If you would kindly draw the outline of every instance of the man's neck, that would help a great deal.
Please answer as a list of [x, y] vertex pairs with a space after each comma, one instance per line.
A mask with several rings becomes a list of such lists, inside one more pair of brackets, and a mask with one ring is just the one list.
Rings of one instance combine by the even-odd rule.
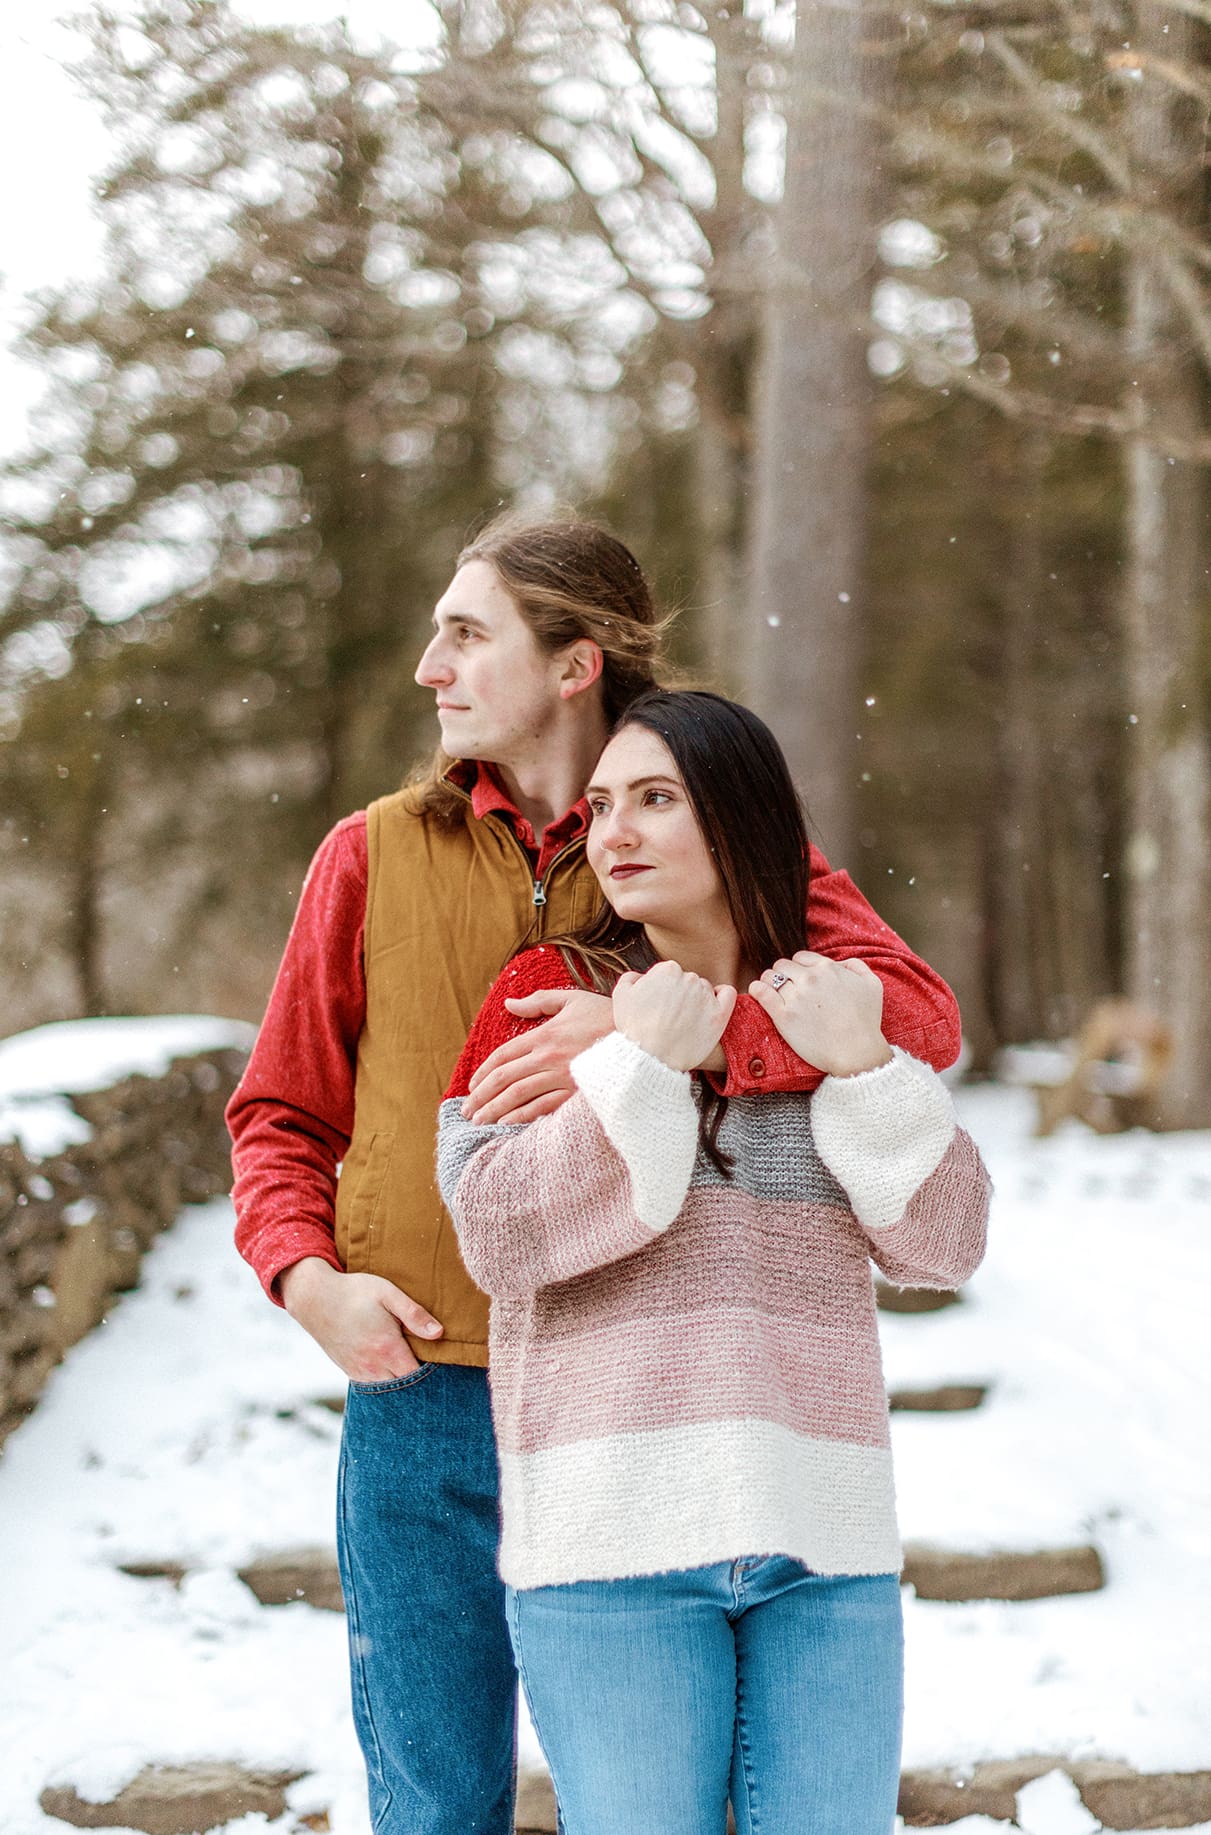
[[604, 718], [581, 722], [573, 732], [556, 736], [532, 758], [494, 761], [496, 770], [517, 810], [528, 820], [537, 836], [573, 806], [582, 796], [593, 766], [604, 747], [608, 732]]

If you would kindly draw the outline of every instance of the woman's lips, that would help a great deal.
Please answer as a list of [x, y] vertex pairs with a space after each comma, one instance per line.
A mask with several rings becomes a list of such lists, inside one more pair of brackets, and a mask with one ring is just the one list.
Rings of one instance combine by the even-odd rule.
[[651, 870], [647, 865], [639, 864], [628, 864], [614, 867], [610, 871], [610, 878], [614, 880], [623, 879]]

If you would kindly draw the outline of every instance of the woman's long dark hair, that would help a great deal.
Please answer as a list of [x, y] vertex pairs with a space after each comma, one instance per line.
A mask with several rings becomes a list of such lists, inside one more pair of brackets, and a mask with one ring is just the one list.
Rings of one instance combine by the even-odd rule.
[[[622, 713], [611, 736], [635, 725], [648, 729], [665, 743], [679, 772], [704, 840], [715, 858], [728, 908], [740, 941], [742, 965], [756, 975], [778, 958], [805, 948], [809, 874], [809, 844], [804, 811], [779, 744], [765, 723], [748, 708], [710, 692], [653, 689], [640, 695]], [[622, 971], [650, 967], [655, 960], [641, 924], [620, 918], [604, 898], [598, 913], [584, 928], [554, 940], [574, 976], [585, 987], [608, 993]], [[711, 1092], [703, 1111], [703, 1145], [721, 1171], [728, 1167], [716, 1144], [726, 1100]]]

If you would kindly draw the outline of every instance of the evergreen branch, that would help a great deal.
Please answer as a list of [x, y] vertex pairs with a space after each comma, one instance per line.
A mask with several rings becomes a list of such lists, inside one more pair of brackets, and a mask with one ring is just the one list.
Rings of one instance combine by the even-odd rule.
[[1126, 196], [1132, 191], [1132, 175], [1128, 163], [1117, 155], [1098, 131], [1056, 104], [1036, 72], [999, 31], [987, 33], [986, 44], [1001, 65], [1028, 98], [1033, 109], [1075, 147], [1092, 159], [1115, 189]]
[[1204, 290], [1186, 265], [1171, 249], [1161, 248], [1155, 251], [1155, 258], [1162, 279], [1171, 297], [1187, 322], [1207, 373], [1211, 377], [1211, 305]]
[[994, 408], [1007, 419], [1044, 427], [1061, 434], [1135, 442], [1179, 463], [1211, 465], [1211, 435], [1193, 439], [1170, 433], [1153, 425], [1142, 425], [1136, 412], [1088, 403], [1062, 403], [1041, 392], [999, 384], [960, 364], [951, 363], [932, 346], [915, 347], [902, 337], [900, 341], [910, 353], [945, 369], [948, 384]]
[[[1145, 72], [1153, 74], [1180, 92], [1196, 99], [1206, 107], [1211, 107], [1211, 80], [1172, 60], [1160, 58], [1150, 52], [1130, 49], [1106, 53], [1104, 61], [1108, 69]], [[1201, 9], [1207, 20], [1211, 24], [1211, 5]], [[1172, 0], [1162, 0], [1162, 3], [1172, 4]]]

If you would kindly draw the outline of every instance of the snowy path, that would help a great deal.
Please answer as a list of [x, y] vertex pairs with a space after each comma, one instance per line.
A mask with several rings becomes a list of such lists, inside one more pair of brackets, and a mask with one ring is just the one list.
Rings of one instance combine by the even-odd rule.
[[902, 1533], [962, 1548], [1054, 1546], [1093, 1540], [1103, 1552], [1109, 1581], [1104, 1593], [1012, 1604], [938, 1605], [913, 1601], [909, 1609], [909, 1698], [905, 1760], [912, 1767], [1036, 1751], [1120, 1757], [1142, 1771], [1211, 1767], [1211, 1496], [1205, 1455], [1211, 1289], [1211, 1139], [1205, 1136], [1095, 1138], [1078, 1125], [1046, 1142], [1028, 1138], [1031, 1104], [1020, 1092], [975, 1088], [962, 1099], [963, 1114], [987, 1158], [997, 1188], [989, 1252], [959, 1308], [917, 1317], [883, 1317], [888, 1385], [970, 1378], [991, 1381], [990, 1395], [980, 1410], [958, 1415], [895, 1415], [893, 1422]]
[[[1096, 1541], [1107, 1563], [1107, 1590], [1066, 1599], [958, 1606], [908, 1600], [909, 1711], [904, 1762], [913, 1768], [1040, 1752], [1119, 1757], [1142, 1771], [1211, 1769], [1211, 1514], [1205, 1470], [1206, 1322], [1211, 1301], [1211, 1139], [1205, 1136], [1098, 1140], [1075, 1128], [1047, 1143], [1029, 1141], [1026, 1099], [1011, 1090], [973, 1089], [961, 1101], [998, 1181], [992, 1250], [961, 1305], [929, 1316], [884, 1318], [890, 1386], [976, 1379], [992, 1386], [975, 1413], [894, 1416], [903, 1533], [969, 1550]], [[144, 1283], [57, 1372], [35, 1416], [10, 1440], [0, 1467], [0, 1561], [8, 1578], [0, 1639], [0, 1719], [5, 1729], [0, 1815], [4, 1835], [63, 1835], [65, 1825], [41, 1814], [37, 1795], [49, 1781], [73, 1782], [87, 1796], [106, 1797], [145, 1763], [227, 1758], [310, 1774], [291, 1790], [282, 1835], [305, 1813], [328, 1811], [334, 1835], [365, 1835], [364, 1795], [346, 1697], [343, 1619], [302, 1604], [261, 1608], [233, 1572], [257, 1554], [330, 1541], [340, 1417], [322, 1403], [340, 1393], [340, 1375], [283, 1314], [269, 1307], [230, 1247], [230, 1209], [218, 1202], [188, 1212], [146, 1259]], [[1054, 1773], [1019, 1794], [1019, 1824], [1033, 1835], [1083, 1835], [1099, 1826]], [[174, 1557], [190, 1570], [181, 1586], [121, 1574], [119, 1563]], [[1006, 1824], [970, 1817], [957, 1835], [1004, 1831]], [[228, 1830], [265, 1829], [263, 1818], [247, 1816]]]

